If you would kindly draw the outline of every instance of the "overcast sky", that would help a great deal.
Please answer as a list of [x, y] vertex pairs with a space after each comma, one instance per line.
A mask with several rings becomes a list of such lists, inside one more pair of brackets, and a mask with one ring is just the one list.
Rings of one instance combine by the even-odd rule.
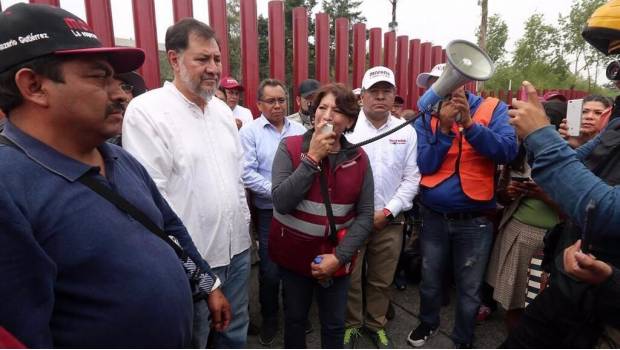
[[[397, 9], [398, 35], [407, 35], [411, 38], [418, 38], [424, 41], [431, 41], [435, 45], [445, 46], [452, 39], [463, 39], [475, 41], [474, 33], [480, 21], [480, 8], [477, 4], [477, 0], [399, 0]], [[535, 12], [543, 13], [548, 23], [556, 24], [559, 13], [566, 14], [570, 11], [571, 0], [523, 0], [517, 1], [489, 0], [489, 16], [496, 13], [500, 15], [509, 26], [509, 36], [508, 49], [512, 50], [514, 43], [522, 34], [524, 21]], [[388, 24], [391, 20], [391, 6], [389, 0], [365, 0], [362, 6], [363, 15], [367, 18], [367, 28], [381, 27], [385, 33], [388, 29]], [[131, 0], [111, 0], [112, 6], [115, 36], [125, 38], [133, 38]], [[159, 41], [163, 42], [165, 30], [172, 22], [172, 0], [155, 0]], [[61, 6], [85, 19], [83, 0], [61, 0]], [[193, 0], [195, 18], [208, 22], [207, 0]], [[258, 12], [266, 15], [268, 0], [257, 0]], [[0, 0], [4, 9], [20, 0]], [[320, 4], [315, 10], [320, 10]]]

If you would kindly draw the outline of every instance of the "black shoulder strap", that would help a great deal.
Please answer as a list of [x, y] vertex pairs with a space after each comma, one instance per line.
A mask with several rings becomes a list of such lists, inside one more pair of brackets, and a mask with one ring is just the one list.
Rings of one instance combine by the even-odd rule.
[[162, 239], [172, 247], [180, 258], [184, 258], [185, 254], [181, 247], [176, 243], [158, 226], [145, 214], [119, 194], [108, 187], [96, 179], [95, 177], [86, 175], [79, 178], [78, 181], [86, 186], [116, 206], [120, 210], [128, 214], [140, 223], [150, 231]]
[[336, 236], [337, 232], [332, 208], [330, 200], [327, 182], [327, 178], [325, 172], [328, 171], [326, 167], [322, 167], [320, 174], [320, 182], [321, 192], [324, 202], [329, 222], [330, 227], [330, 231], [329, 238], [332, 242], [332, 243], [337, 244], [337, 238]]
[[[171, 246], [180, 258], [185, 258], [185, 253], [179, 245], [177, 244], [143, 212], [132, 204], [119, 194], [109, 188], [92, 176], [84, 175], [77, 180], [116, 206], [120, 210], [128, 214], [140, 223], [150, 231], [159, 237]], [[14, 147], [19, 150], [20, 150], [13, 141], [0, 134], [0, 144], [3, 144]]]

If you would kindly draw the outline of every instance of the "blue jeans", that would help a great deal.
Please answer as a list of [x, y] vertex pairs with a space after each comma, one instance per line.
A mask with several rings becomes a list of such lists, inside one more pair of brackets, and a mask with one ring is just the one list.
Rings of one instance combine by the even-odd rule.
[[321, 325], [321, 348], [343, 348], [345, 316], [347, 301], [347, 293], [349, 286], [349, 276], [334, 278], [331, 286], [327, 288], [322, 287], [315, 279], [300, 275], [280, 267], [284, 292], [283, 296], [285, 321], [284, 326], [284, 348], [306, 348], [306, 342], [305, 326], [314, 294], [316, 297]]
[[476, 316], [480, 303], [480, 290], [483, 277], [485, 273], [493, 236], [493, 224], [485, 217], [480, 217], [464, 220], [445, 219], [443, 216], [422, 207], [423, 224], [420, 236], [421, 251], [423, 256], [422, 279], [420, 286], [420, 320], [434, 329], [439, 326], [439, 314], [442, 298], [442, 284], [450, 259], [448, 254], [452, 254], [453, 269], [457, 292], [456, 315], [452, 338], [455, 343], [472, 343]]
[[263, 323], [268, 322], [277, 323], [277, 319], [279, 306], [279, 300], [280, 278], [278, 265], [273, 262], [269, 256], [268, 249], [269, 231], [273, 214], [273, 209], [256, 209], [257, 218], [257, 229], [259, 237], [260, 276], [259, 281], [259, 299], [261, 307], [261, 314]]
[[[217, 332], [213, 334], [213, 346], [216, 348], [245, 348], [247, 345], [247, 332], [249, 321], [248, 305], [249, 299], [248, 293], [250, 272], [250, 252], [249, 249], [234, 256], [229, 265], [213, 268], [212, 271], [217, 275], [221, 282], [220, 288], [230, 304], [231, 308], [232, 318], [229, 326], [225, 332]], [[210, 313], [205, 302], [202, 301], [194, 304], [194, 332], [192, 344], [194, 347], [205, 348], [210, 331]]]

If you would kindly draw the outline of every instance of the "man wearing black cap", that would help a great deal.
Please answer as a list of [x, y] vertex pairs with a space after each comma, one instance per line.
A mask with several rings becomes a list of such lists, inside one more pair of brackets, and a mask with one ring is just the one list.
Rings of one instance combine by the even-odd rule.
[[287, 119], [295, 121], [303, 125], [307, 129], [311, 129], [313, 126], [309, 113], [309, 109], [311, 105], [315, 95], [316, 91], [320, 88], [320, 84], [317, 80], [313, 79], [309, 79], [302, 81], [299, 87], [299, 96], [296, 97], [296, 101], [300, 108], [298, 112], [288, 116]]
[[145, 169], [123, 150], [104, 141], [120, 131], [122, 120], [122, 105], [126, 100], [125, 94], [113, 80], [113, 75], [137, 69], [144, 62], [144, 53], [138, 48], [104, 48], [86, 23], [70, 13], [55, 7], [19, 3], [0, 14], [0, 107], [8, 116], [0, 146], [0, 167], [11, 170], [0, 174], [0, 324], [30, 348], [47, 348], [186, 347], [190, 343], [193, 312], [192, 295], [185, 270], [172, 246], [114, 204], [95, 189], [122, 196], [158, 228], [178, 240], [183, 249], [207, 274], [203, 282], [216, 318], [225, 326], [230, 316], [228, 303], [216, 287], [218, 281], [196, 249], [183, 224], [161, 196]]

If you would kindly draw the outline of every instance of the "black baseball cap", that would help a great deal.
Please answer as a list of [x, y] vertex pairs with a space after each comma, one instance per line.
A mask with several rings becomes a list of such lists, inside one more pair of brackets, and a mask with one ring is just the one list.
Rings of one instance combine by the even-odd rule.
[[80, 55], [101, 54], [106, 56], [109, 62], [117, 73], [124, 73], [138, 68], [143, 64], [145, 56], [141, 49], [128, 47], [104, 47], [96, 35], [85, 21], [67, 11], [57, 7], [47, 5], [19, 3], [8, 8], [0, 14], [0, 72], [4, 72], [12, 67], [38, 57], [49, 55]]
[[145, 82], [142, 76], [136, 72], [132, 71], [131, 72], [127, 72], [116, 75], [116, 78], [130, 85], [133, 87], [132, 94], [135, 98], [136, 97], [144, 93], [148, 90]]
[[302, 81], [299, 87], [299, 95], [305, 98], [310, 95], [316, 92], [320, 87], [320, 82], [314, 79], [309, 79]]

